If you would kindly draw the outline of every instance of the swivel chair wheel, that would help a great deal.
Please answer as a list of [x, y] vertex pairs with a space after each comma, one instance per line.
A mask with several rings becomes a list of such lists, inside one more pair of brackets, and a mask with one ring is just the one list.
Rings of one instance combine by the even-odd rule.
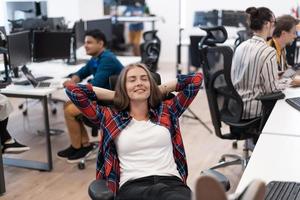
[[52, 111], [52, 114], [56, 115], [55, 114], [57, 113], [57, 109], [55, 107]]
[[25, 110], [21, 113], [23, 113], [23, 116], [27, 116], [27, 110]]
[[20, 109], [24, 108], [23, 107], [23, 104], [21, 104], [17, 107]]
[[78, 164], [78, 169], [82, 170], [85, 169], [85, 165], [84, 161], [80, 161]]

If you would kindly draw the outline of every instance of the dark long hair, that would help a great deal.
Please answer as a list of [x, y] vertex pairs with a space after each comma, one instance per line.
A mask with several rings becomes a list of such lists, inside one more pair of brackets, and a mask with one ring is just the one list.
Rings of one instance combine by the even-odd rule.
[[262, 30], [263, 26], [265, 23], [266, 22], [270, 22], [274, 16], [273, 12], [268, 8], [264, 7], [254, 8], [256, 7], [250, 7], [246, 9], [246, 13], [249, 14], [249, 26], [253, 31], [257, 31]]

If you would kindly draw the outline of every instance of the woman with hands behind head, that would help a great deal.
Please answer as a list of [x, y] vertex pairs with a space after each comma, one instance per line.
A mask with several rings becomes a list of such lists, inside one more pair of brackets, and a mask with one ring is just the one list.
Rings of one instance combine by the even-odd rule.
[[[101, 88], [93, 87], [90, 85], [78, 85], [72, 84], [67, 86], [66, 93], [77, 107], [94, 123], [103, 129], [103, 137], [99, 144], [99, 151], [97, 165], [97, 179], [104, 179], [107, 183], [109, 189], [117, 195], [117, 199], [156, 199], [189, 200], [191, 197], [191, 192], [186, 183], [188, 173], [185, 153], [179, 125], [178, 119], [185, 110], [191, 103], [198, 92], [202, 81], [202, 74], [198, 73], [190, 75], [178, 75], [177, 80], [158, 86], [155, 82], [146, 66], [142, 64], [132, 64], [123, 69], [118, 79], [116, 86], [115, 92]], [[114, 107], [107, 107], [94, 104], [95, 99], [106, 100], [114, 100]], [[176, 91], [179, 93], [171, 99], [162, 101], [162, 97], [172, 91]]]

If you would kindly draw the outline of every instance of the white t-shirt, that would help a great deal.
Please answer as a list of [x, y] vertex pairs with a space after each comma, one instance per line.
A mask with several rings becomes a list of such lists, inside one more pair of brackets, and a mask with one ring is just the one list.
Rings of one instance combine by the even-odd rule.
[[120, 163], [120, 186], [129, 180], [140, 178], [153, 175], [170, 176], [177, 176], [181, 178], [177, 169], [177, 165], [175, 163], [170, 133], [168, 129], [162, 126], [152, 123], [150, 120], [146, 121], [138, 121], [133, 118], [126, 128], [122, 130], [115, 140], [118, 156]]

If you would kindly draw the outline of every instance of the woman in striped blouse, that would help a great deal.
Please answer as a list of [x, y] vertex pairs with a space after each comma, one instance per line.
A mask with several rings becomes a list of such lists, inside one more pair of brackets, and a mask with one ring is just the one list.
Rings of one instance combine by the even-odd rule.
[[274, 29], [275, 21], [275, 17], [272, 11], [265, 7], [254, 8], [256, 7], [251, 7], [246, 10], [250, 19], [250, 28], [254, 33], [253, 37], [238, 46], [234, 54], [232, 62], [231, 75], [233, 84], [242, 99], [244, 104], [243, 115], [243, 119], [247, 120], [261, 116], [262, 108], [261, 102], [255, 99], [258, 95], [272, 93], [283, 89], [285, 85], [280, 85], [279, 81], [276, 56], [276, 50], [268, 45], [266, 41], [268, 37], [271, 37]]

